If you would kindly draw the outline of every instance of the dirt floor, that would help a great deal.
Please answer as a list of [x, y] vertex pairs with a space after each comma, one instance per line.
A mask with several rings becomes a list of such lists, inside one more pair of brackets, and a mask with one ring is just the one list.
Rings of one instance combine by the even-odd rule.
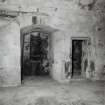
[[36, 78], [32, 77], [28, 77], [28, 78], [24, 80], [22, 85], [17, 87], [14, 87], [0, 88], [0, 105], [105, 105], [104, 103], [105, 101], [105, 82], [99, 81], [95, 82], [83, 80], [79, 81], [78, 80], [69, 82], [70, 83], [61, 84], [55, 81], [48, 77], [38, 77]]

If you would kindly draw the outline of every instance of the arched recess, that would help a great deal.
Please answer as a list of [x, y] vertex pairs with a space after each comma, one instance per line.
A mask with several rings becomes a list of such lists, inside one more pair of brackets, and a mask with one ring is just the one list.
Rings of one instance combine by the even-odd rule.
[[[52, 47], [51, 42], [52, 38], [52, 34], [57, 31], [57, 30], [49, 26], [43, 25], [31, 25], [26, 27], [25, 27], [21, 29], [21, 76], [23, 74], [22, 71], [24, 69], [23, 65], [24, 61], [24, 54], [23, 53], [24, 49], [23, 45], [24, 47], [24, 38], [27, 34], [28, 36], [33, 35], [31, 34], [37, 32], [46, 33], [44, 34], [48, 35], [49, 43], [50, 41], [49, 46], [49, 51], [51, 51], [51, 45]], [[50, 53], [49, 58], [51, 61], [51, 53], [49, 52]], [[22, 78], [23, 80], [23, 75]], [[30, 59], [30, 58], [29, 57], [29, 59]], [[50, 63], [50, 65], [51, 65], [51, 64]]]

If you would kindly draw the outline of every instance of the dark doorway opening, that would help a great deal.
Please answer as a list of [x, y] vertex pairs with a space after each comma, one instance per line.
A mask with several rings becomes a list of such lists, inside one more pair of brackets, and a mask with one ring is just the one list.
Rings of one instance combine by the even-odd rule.
[[39, 32], [32, 32], [28, 34], [23, 35], [23, 36], [22, 40], [23, 39], [22, 43], [23, 41], [22, 48], [22, 71], [21, 73], [22, 79], [27, 76], [48, 76], [49, 74], [49, 61], [48, 57], [49, 53], [48, 55], [49, 51], [49, 33], [42, 32], [38, 31]]
[[73, 39], [72, 42], [72, 77], [75, 78], [81, 77], [82, 71], [82, 66], [81, 68], [82, 64], [81, 66], [82, 62], [82, 44], [83, 40], [77, 40]]

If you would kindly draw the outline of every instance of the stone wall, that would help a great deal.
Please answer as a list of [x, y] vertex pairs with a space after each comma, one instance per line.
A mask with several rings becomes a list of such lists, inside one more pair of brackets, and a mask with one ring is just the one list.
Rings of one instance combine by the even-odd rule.
[[0, 23], [3, 22], [1, 23], [5, 22], [4, 23], [0, 29], [0, 86], [16, 86], [21, 84], [21, 80], [20, 76], [21, 78], [20, 71], [21, 73], [20, 68], [20, 31], [19, 26], [16, 22], [16, 21], [4, 19], [0, 19]]
[[58, 30], [58, 31], [52, 34], [52, 52], [53, 56], [52, 67], [52, 74], [54, 79], [60, 81], [67, 80], [69, 79], [65, 77], [65, 63], [67, 62], [71, 62], [71, 37], [89, 37], [90, 39], [90, 43], [88, 47], [88, 57], [87, 55], [88, 66], [86, 70], [86, 78], [89, 78], [93, 80], [105, 80], [105, 49], [104, 51], [105, 45], [105, 35], [104, 37], [105, 31], [105, 8], [104, 10], [105, 1], [103, 0], [39, 0], [26, 0], [21, 0], [14, 2], [12, 1], [14, 0], [7, 0], [7, 2], [5, 2], [5, 5], [10, 5], [9, 8], [12, 9], [12, 7], [16, 6], [16, 10], [25, 11], [26, 13], [19, 14], [19, 15], [17, 19], [20, 24], [20, 28], [27, 26], [32, 24], [32, 16], [37, 16], [38, 22], [37, 24], [47, 25], [53, 27], [53, 28]]

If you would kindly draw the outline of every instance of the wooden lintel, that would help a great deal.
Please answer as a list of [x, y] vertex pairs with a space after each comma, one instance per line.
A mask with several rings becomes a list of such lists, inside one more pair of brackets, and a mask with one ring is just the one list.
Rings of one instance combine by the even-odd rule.
[[13, 17], [13, 18], [18, 16], [19, 14], [19, 12], [13, 11], [4, 10], [0, 10], [0, 16], [9, 17]]
[[20, 13], [24, 14], [31, 13], [29, 14], [40, 15], [49, 16], [49, 15], [45, 13], [37, 12], [31, 11], [33, 12], [20, 11], [16, 11], [10, 10], [0, 9], [0, 16], [9, 17], [14, 17], [12, 18], [19, 16]]

